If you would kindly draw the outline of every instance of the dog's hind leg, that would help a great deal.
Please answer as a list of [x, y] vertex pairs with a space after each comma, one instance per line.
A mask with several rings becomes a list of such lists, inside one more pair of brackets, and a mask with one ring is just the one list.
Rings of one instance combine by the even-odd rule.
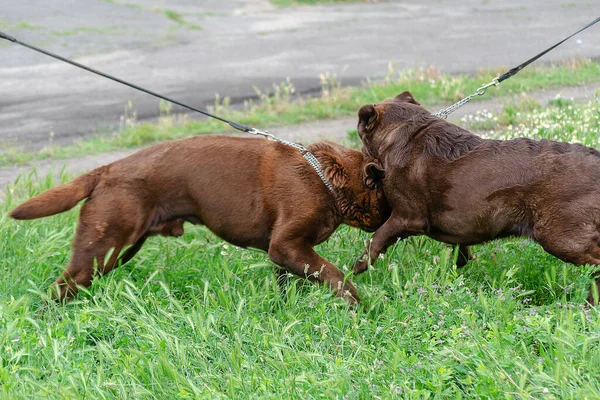
[[[600, 265], [600, 245], [597, 240], [596, 242], [592, 244], [579, 264], [584, 265], [584, 264], [593, 265]], [[589, 295], [586, 300], [590, 305], [598, 305], [600, 296], [600, 270], [594, 273], [593, 277], [596, 281], [591, 286]]]
[[[100, 276], [108, 273], [115, 268], [128, 262], [139, 252], [148, 237], [156, 235], [178, 237], [183, 234], [183, 219], [176, 219], [163, 222], [151, 227], [142, 234], [138, 233], [143, 230], [132, 224], [128, 225], [123, 219], [114, 219], [97, 223], [93, 228], [86, 222], [92, 218], [88, 217], [81, 219], [87, 223], [80, 223], [77, 232], [74, 242], [74, 250], [72, 258], [62, 275], [54, 284], [60, 288], [58, 298], [62, 299], [75, 295], [77, 286], [89, 286], [95, 272]], [[107, 253], [111, 253], [110, 258], [106, 259]], [[143, 225], [141, 218], [137, 225]], [[91, 213], [86, 209], [86, 213]]]
[[[589, 224], [585, 224], [583, 228], [578, 230], [579, 234], [573, 233], [577, 231], [573, 229], [566, 231], [554, 231], [549, 234], [547, 232], [538, 230], [536, 233], [537, 240], [547, 252], [564, 261], [577, 265], [600, 265], [600, 232], [595, 231]], [[594, 274], [595, 282], [592, 286], [587, 302], [593, 305], [598, 305], [597, 297], [600, 292], [600, 271]]]
[[158, 235], [169, 237], [179, 237], [183, 235], [184, 231], [183, 226], [184, 220], [180, 218], [168, 221], [167, 221], [154, 226], [150, 227], [146, 233], [141, 237], [118, 258], [115, 266], [120, 266], [130, 261], [141, 249], [146, 240], [151, 236]]
[[[80, 218], [73, 244], [73, 253], [70, 261], [61, 275], [52, 285], [57, 289], [53, 296], [58, 300], [62, 300], [72, 296], [77, 292], [77, 286], [86, 287], [90, 285], [95, 273], [102, 275], [109, 272], [121, 263], [128, 261], [141, 247], [144, 241], [143, 213], [140, 206], [137, 209], [121, 204], [115, 208], [115, 203], [106, 198], [100, 200], [90, 199], [81, 207]], [[121, 253], [128, 245], [133, 245], [122, 254]], [[126, 219], [122, 216], [125, 211]]]
[[457, 268], [461, 268], [465, 266], [468, 262], [469, 261], [473, 259], [473, 257], [470, 246], [464, 245], [459, 245], [458, 254], [457, 261], [456, 259], [456, 264]]
[[587, 302], [591, 305], [598, 305], [600, 297], [600, 271], [599, 271], [594, 274], [595, 281], [591, 288], [590, 289], [590, 293], [587, 299]]
[[[579, 265], [593, 265], [600, 266], [600, 246], [594, 244], [592, 249], [589, 250], [582, 258], [579, 262], [573, 262], [574, 264]], [[591, 286], [589, 294], [586, 300], [590, 305], [598, 305], [600, 294], [600, 270], [593, 274], [595, 281]]]
[[350, 281], [345, 279], [343, 272], [331, 263], [317, 254], [312, 247], [302, 239], [298, 239], [284, 240], [275, 238], [269, 247], [268, 253], [271, 260], [280, 266], [284, 267], [287, 271], [316, 282], [326, 283], [336, 296], [343, 298], [351, 304], [355, 304], [360, 301], [357, 290]]
[[115, 266], [119, 266], [124, 264], [130, 261], [140, 250], [148, 237], [146, 234], [139, 239], [131, 246], [118, 258]]
[[[76, 294], [78, 286], [86, 287], [90, 285], [95, 273], [102, 275], [112, 270], [117, 263], [120, 253], [126, 244], [122, 241], [114, 240], [90, 241], [86, 242], [87, 246], [80, 244], [82, 243], [81, 236], [75, 238], [73, 254], [70, 261], [61, 275], [53, 284], [59, 291], [52, 294], [56, 300], [63, 300]], [[106, 256], [110, 253], [108, 260]]]

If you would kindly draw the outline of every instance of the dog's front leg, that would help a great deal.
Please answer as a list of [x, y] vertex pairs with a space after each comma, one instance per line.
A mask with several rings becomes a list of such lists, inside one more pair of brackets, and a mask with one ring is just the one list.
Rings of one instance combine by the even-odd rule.
[[272, 241], [268, 253], [271, 260], [275, 263], [283, 267], [290, 272], [313, 281], [325, 283], [334, 291], [335, 295], [344, 299], [351, 304], [355, 304], [360, 301], [357, 289], [350, 281], [345, 279], [344, 273], [331, 263], [317, 254], [311, 246], [303, 241], [299, 240], [292, 241]]
[[353, 270], [356, 275], [367, 271], [369, 265], [373, 265], [379, 255], [383, 253], [399, 239], [403, 239], [412, 235], [422, 233], [424, 226], [423, 221], [413, 221], [393, 215], [375, 232], [370, 240], [368, 245], [354, 265]]

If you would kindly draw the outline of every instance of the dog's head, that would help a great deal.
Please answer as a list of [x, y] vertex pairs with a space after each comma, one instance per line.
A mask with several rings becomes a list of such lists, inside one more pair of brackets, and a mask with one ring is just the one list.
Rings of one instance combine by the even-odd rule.
[[389, 204], [383, 193], [382, 184], [384, 173], [380, 163], [375, 159], [357, 151], [332, 142], [320, 142], [310, 145], [309, 150], [317, 156], [322, 166], [325, 178], [332, 184], [338, 208], [343, 217], [343, 223], [355, 227], [371, 232], [379, 228], [387, 219], [391, 212]]
[[410, 127], [422, 125], [426, 119], [431, 117], [430, 113], [417, 102], [409, 92], [406, 91], [396, 96], [394, 99], [387, 99], [377, 104], [370, 104], [362, 106], [358, 112], [358, 133], [363, 143], [363, 152], [369, 156], [377, 158], [384, 154], [391, 146], [399, 141], [407, 141], [411, 138], [407, 136], [413, 131]]

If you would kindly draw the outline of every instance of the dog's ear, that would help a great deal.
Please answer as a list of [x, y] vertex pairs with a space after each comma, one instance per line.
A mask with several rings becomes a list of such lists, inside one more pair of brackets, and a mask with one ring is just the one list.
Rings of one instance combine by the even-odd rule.
[[394, 100], [398, 102], [405, 102], [417, 105], [421, 105], [414, 98], [409, 91], [404, 91], [396, 96]]
[[359, 121], [358, 122], [358, 133], [367, 133], [371, 131], [376, 127], [379, 120], [380, 115], [375, 105], [369, 104], [361, 107], [358, 112]]
[[370, 189], [375, 189], [381, 186], [382, 181], [385, 175], [385, 172], [379, 160], [375, 159], [370, 159], [363, 167], [363, 181], [366, 187]]
[[343, 165], [339, 159], [330, 153], [329, 157], [324, 158], [321, 160], [322, 170], [323, 173], [328, 182], [330, 182], [334, 188], [342, 188], [346, 184], [347, 180], [347, 175]]

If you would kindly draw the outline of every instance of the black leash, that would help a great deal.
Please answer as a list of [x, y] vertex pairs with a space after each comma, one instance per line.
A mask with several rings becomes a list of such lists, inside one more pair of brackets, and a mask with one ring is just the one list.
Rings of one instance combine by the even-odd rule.
[[[263, 136], [268, 138], [275, 139], [273, 136], [251, 127], [228, 120], [172, 99], [168, 97], [94, 69], [32, 45], [20, 41], [14, 37], [0, 31], [0, 38], [12, 42], [88, 71], [159, 98], [163, 99], [172, 103], [226, 123], [240, 131]], [[518, 66], [511, 69], [502, 75], [493, 79], [490, 83], [483, 85], [473, 94], [463, 99], [449, 107], [438, 112], [432, 115], [445, 119], [448, 115], [468, 102], [476, 96], [483, 95], [488, 87], [493, 86], [497, 86], [503, 81], [515, 75], [527, 66], [560, 45], [572, 37], [585, 30], [600, 21], [600, 16], [586, 26]]]
[[488, 87], [493, 86], [498, 86], [503, 81], [515, 75], [527, 66], [563, 43], [569, 39], [597, 23], [600, 22], [600, 16], [593, 21], [581, 29], [552, 46], [530, 59], [526, 61], [518, 66], [511, 69], [502, 75], [493, 79], [491, 82], [481, 86], [476, 92], [468, 96], [447, 108], [440, 111], [432, 115], [445, 119], [450, 114], [468, 102], [476, 96], [483, 95]]
[[[316, 171], [319, 176], [330, 190], [333, 190], [331, 184], [326, 180], [322, 174], [322, 168], [318, 161], [304, 146], [282, 140], [277, 138], [270, 134], [245, 125], [228, 120], [191, 106], [131, 83], [81, 64], [35, 46], [22, 42], [14, 37], [0, 31], [0, 39], [4, 39], [17, 44], [75, 66], [90, 72], [138, 90], [180, 106], [226, 123], [240, 131], [263, 136], [271, 140], [275, 140], [294, 147], [298, 149]], [[600, 21], [600, 16], [593, 21], [581, 29], [532, 58], [494, 79], [489, 83], [481, 86], [475, 93], [463, 99], [451, 106], [432, 115], [445, 119], [451, 113], [478, 95], [483, 95], [488, 87], [493, 86], [497, 86], [503, 81], [515, 75], [527, 66], [544, 55], [569, 39]]]
[[22, 42], [11, 36], [0, 31], [0, 38], [4, 39], [49, 56], [93, 73], [154, 96], [215, 119], [226, 123], [238, 130], [244, 132], [265, 137], [269, 140], [276, 141], [288, 146], [290, 146], [298, 150], [304, 158], [316, 172], [319, 177], [330, 191], [335, 192], [332, 184], [326, 179], [321, 165], [317, 158], [302, 145], [278, 138], [273, 135], [261, 130], [231, 121], [207, 112], [188, 105], [160, 94], [131, 83], [76, 62], [32, 45]]
[[12, 42], [54, 58], [93, 73], [146, 93], [199, 113], [226, 123], [239, 131], [266, 136], [266, 132], [263, 132], [251, 127], [228, 120], [199, 109], [188, 105], [160, 94], [102, 72], [74, 61], [68, 59], [61, 56], [21, 41], [11, 36], [0, 31], [0, 38], [5, 39]]
[[505, 80], [515, 75], [527, 66], [549, 52], [563, 43], [569, 39], [583, 31], [592, 26], [600, 21], [600, 17], [599, 17], [581, 29], [559, 42], [537, 55], [516, 67], [511, 69], [496, 79], [500, 83]]

